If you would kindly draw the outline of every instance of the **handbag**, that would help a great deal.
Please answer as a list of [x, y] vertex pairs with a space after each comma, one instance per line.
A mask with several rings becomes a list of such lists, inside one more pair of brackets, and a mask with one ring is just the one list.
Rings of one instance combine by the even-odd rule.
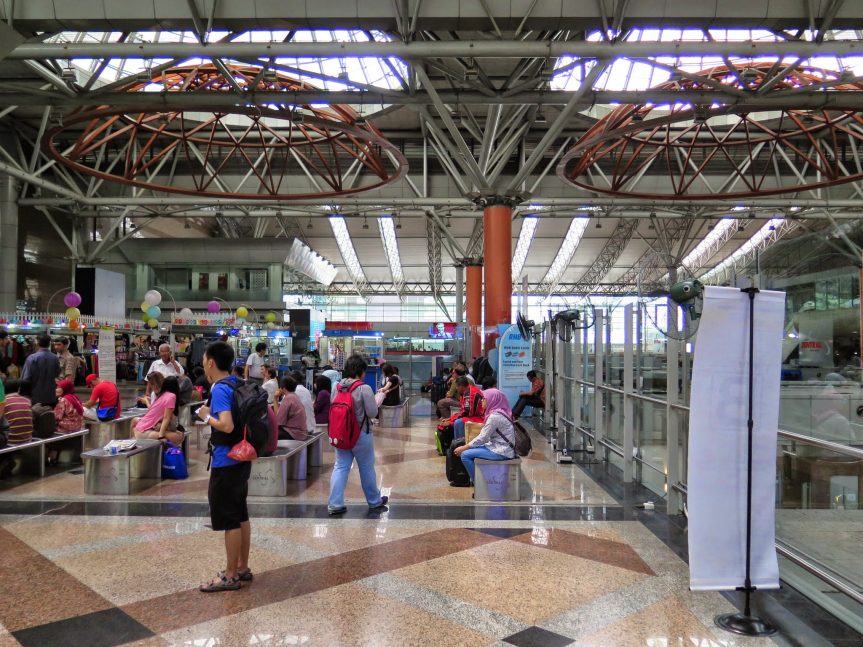
[[117, 407], [101, 407], [97, 409], [96, 414], [99, 421], [109, 421], [114, 420], [117, 416]]
[[234, 460], [242, 462], [252, 461], [258, 458], [257, 453], [251, 443], [248, 442], [247, 437], [247, 426], [244, 429], [243, 439], [232, 447], [228, 453], [228, 457]]
[[378, 390], [380, 391], [376, 392], [374, 398], [377, 406], [380, 407], [382, 406], [384, 401], [386, 397], [386, 394], [382, 391]]
[[166, 443], [163, 450], [161, 474], [162, 479], [186, 479], [188, 476], [188, 470], [184, 456], [180, 447], [171, 443]]

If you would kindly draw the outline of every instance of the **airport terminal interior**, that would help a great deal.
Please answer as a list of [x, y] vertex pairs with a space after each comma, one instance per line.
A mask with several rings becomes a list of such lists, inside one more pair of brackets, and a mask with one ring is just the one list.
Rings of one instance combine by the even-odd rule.
[[[863, 646], [863, 303], [863, 2], [848, 0], [0, 0], [0, 370], [4, 383], [0, 435], [0, 647], [140, 645], [646, 647]], [[241, 531], [213, 513], [215, 478], [225, 472], [220, 416], [239, 412], [241, 394], [271, 415], [244, 427], [274, 433], [245, 471], [250, 534], [249, 572], [225, 560]], [[232, 370], [246, 386], [220, 414], [210, 396]], [[347, 419], [370, 430], [354, 450], [336, 448]], [[353, 455], [374, 473], [351, 468], [341, 502], [339, 460]], [[339, 399], [353, 377], [361, 386], [353, 410]], [[212, 356], [228, 347], [227, 372]]]

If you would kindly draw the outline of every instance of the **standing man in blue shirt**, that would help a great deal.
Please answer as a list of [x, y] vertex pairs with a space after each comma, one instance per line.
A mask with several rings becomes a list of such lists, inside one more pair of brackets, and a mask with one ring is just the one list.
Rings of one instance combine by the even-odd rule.
[[61, 369], [59, 360], [55, 354], [51, 352], [51, 337], [46, 334], [40, 334], [37, 340], [38, 350], [27, 358], [21, 376], [21, 382], [28, 382], [31, 386], [31, 400], [33, 404], [42, 404], [53, 407], [57, 404], [56, 385]]
[[234, 389], [241, 383], [231, 372], [234, 361], [234, 351], [227, 343], [219, 341], [210, 344], [205, 351], [203, 365], [206, 377], [212, 385], [210, 403], [199, 408], [197, 415], [211, 426], [212, 463], [208, 491], [212, 530], [224, 531], [227, 562], [225, 570], [217, 574], [215, 578], [200, 587], [201, 592], [214, 592], [240, 589], [243, 581], [251, 581], [253, 576], [248, 564], [251, 538], [251, 531], [247, 506], [248, 482], [251, 470], [251, 461], [238, 462], [228, 456], [230, 449], [243, 439], [243, 429], [235, 429], [232, 407]]

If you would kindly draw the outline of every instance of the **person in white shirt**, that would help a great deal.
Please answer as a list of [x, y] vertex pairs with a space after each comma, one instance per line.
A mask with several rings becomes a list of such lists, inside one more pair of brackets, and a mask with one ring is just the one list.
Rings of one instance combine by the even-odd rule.
[[267, 378], [263, 383], [262, 387], [268, 394], [268, 403], [271, 407], [277, 405], [277, 402], [275, 401], [276, 393], [279, 388], [277, 377], [277, 370], [273, 367], [264, 367], [263, 371]]
[[266, 364], [264, 359], [267, 349], [267, 345], [262, 342], [256, 345], [255, 349], [255, 353], [250, 355], [246, 361], [244, 377], [247, 383], [257, 384], [261, 385], [264, 380], [263, 368]]
[[[159, 348], [160, 359], [153, 361], [147, 373], [147, 377], [153, 373], [158, 373], [165, 377], [181, 377], [185, 373], [183, 368], [176, 360], [173, 356], [170, 346], [167, 344], [161, 344]], [[148, 381], [146, 393], [149, 397], [150, 391], [150, 385]]]
[[315, 432], [314, 398], [310, 390], [304, 384], [303, 374], [299, 371], [292, 371], [291, 376], [297, 381], [298, 385], [295, 391], [301, 402], [305, 411], [306, 417], [307, 430], [310, 435]]

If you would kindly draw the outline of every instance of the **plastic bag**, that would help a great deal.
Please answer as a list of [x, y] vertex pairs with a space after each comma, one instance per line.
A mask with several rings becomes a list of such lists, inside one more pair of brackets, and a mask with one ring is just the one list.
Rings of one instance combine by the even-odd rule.
[[251, 443], [248, 442], [246, 438], [246, 430], [244, 430], [244, 435], [243, 440], [233, 446], [228, 453], [228, 457], [234, 460], [242, 462], [257, 460], [257, 453]]
[[189, 476], [185, 458], [180, 447], [170, 443], [166, 443], [163, 451], [162, 462], [162, 479], [185, 479]]

